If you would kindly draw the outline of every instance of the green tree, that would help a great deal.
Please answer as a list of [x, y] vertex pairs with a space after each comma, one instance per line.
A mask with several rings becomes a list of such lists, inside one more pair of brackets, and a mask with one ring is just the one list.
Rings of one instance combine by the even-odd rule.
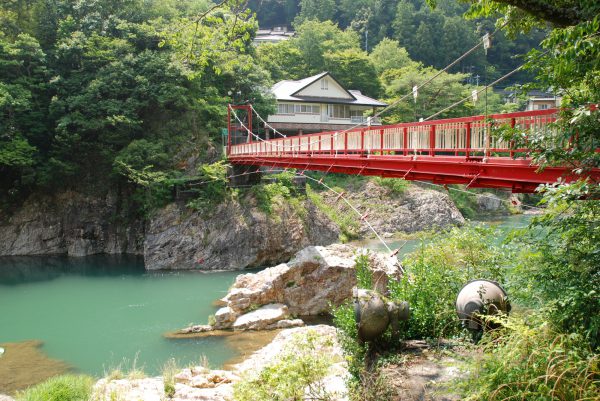
[[336, 0], [300, 0], [300, 12], [294, 21], [296, 25], [308, 20], [327, 21], [333, 20], [336, 13]]
[[402, 68], [414, 62], [410, 58], [405, 48], [401, 47], [397, 41], [385, 37], [373, 50], [370, 55], [376, 70], [379, 74], [386, 70]]
[[349, 49], [359, 49], [359, 38], [355, 31], [349, 30], [342, 31], [335, 23], [329, 21], [321, 22], [310, 20], [297, 26], [297, 36], [292, 40], [292, 44], [299, 49], [305, 62], [309, 69], [305, 75], [314, 74], [325, 71], [326, 67], [324, 54], [339, 51], [343, 51]]
[[349, 49], [341, 51], [325, 54], [325, 68], [333, 74], [346, 88], [359, 89], [369, 96], [374, 97], [378, 97], [381, 90], [375, 67], [367, 53], [361, 50], [353, 49]]

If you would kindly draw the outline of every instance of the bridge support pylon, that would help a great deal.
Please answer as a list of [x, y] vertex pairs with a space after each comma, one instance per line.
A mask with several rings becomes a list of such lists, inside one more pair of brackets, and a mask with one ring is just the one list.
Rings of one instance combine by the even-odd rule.
[[232, 187], [249, 186], [258, 184], [261, 182], [262, 174], [260, 166], [249, 165], [242, 165], [232, 164], [228, 169], [229, 182], [229, 186]]

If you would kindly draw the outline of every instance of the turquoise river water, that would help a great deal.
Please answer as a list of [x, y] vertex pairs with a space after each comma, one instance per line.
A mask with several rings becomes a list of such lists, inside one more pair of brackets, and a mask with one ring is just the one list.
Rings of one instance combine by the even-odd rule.
[[[132, 366], [134, 360], [148, 374], [158, 374], [166, 361], [173, 357], [181, 366], [200, 361], [203, 354], [214, 368], [220, 366], [227, 360], [237, 356], [237, 351], [222, 337], [167, 339], [162, 334], [187, 326], [190, 322], [203, 323], [217, 310], [211, 303], [225, 294], [239, 272], [145, 272], [141, 258], [131, 257], [92, 256], [84, 258], [50, 257], [20, 257], [0, 258], [0, 344], [36, 340], [42, 341], [41, 351], [48, 357], [65, 362], [76, 371], [101, 376], [118, 366], [126, 370]], [[527, 224], [530, 216], [513, 216], [492, 223], [507, 228], [520, 227]], [[401, 254], [409, 252], [419, 245], [419, 240], [411, 240], [403, 246]], [[362, 245], [377, 250], [384, 248], [376, 241], [365, 241]], [[388, 240], [391, 249], [402, 245], [404, 241]], [[2, 365], [0, 357], [0, 376]], [[0, 394], [2, 382], [0, 377]]]

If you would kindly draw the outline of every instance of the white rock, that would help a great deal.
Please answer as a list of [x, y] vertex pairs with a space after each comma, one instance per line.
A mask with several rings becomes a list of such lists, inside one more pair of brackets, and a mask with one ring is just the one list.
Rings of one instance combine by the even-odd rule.
[[223, 330], [221, 329], [226, 329], [230, 328], [237, 318], [238, 314], [233, 311], [230, 307], [222, 307], [216, 312], [215, 317], [215, 324], [213, 328]]
[[237, 318], [233, 325], [233, 330], [260, 330], [265, 328], [269, 325], [280, 320], [285, 319], [288, 315], [288, 309], [286, 305], [280, 304], [268, 304], [252, 312], [243, 315]]

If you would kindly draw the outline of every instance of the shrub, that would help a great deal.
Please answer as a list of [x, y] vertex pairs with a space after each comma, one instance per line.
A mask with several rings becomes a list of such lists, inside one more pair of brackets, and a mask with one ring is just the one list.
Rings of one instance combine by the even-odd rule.
[[387, 188], [394, 194], [403, 194], [410, 185], [409, 182], [403, 179], [397, 178], [389, 178], [375, 177], [374, 180], [377, 184], [383, 187]]
[[536, 308], [560, 331], [566, 333], [576, 333], [584, 337], [595, 350], [600, 349], [600, 269], [600, 202], [592, 200], [582, 200], [569, 201], [558, 199], [552, 203], [546, 214], [534, 220], [531, 228], [516, 236], [513, 241], [522, 248], [511, 278], [519, 301], [524, 305]]
[[373, 289], [373, 276], [369, 261], [369, 258], [367, 254], [361, 254], [356, 257], [355, 262], [355, 272], [357, 280], [357, 287], [363, 289]]
[[234, 400], [239, 401], [249, 401], [264, 400], [281, 401], [309, 399], [330, 400], [330, 396], [320, 385], [332, 364], [332, 359], [323, 353], [323, 347], [331, 346], [330, 339], [325, 340], [319, 337], [315, 331], [310, 331], [304, 336], [296, 335], [279, 356], [277, 360], [263, 368], [261, 372], [254, 376], [248, 376], [234, 386]]
[[201, 165], [198, 169], [198, 178], [202, 184], [192, 190], [197, 193], [196, 198], [189, 202], [187, 206], [197, 210], [208, 210], [213, 206], [223, 201], [227, 193], [227, 165], [223, 160], [215, 163]]
[[528, 400], [589, 400], [596, 399], [600, 393], [600, 357], [587, 348], [581, 336], [560, 334], [552, 331], [548, 323], [542, 322], [529, 326], [522, 321], [515, 318], [504, 319], [494, 318], [493, 320], [503, 322], [503, 329], [486, 334], [481, 344], [484, 352], [481, 357], [472, 362], [469, 368], [470, 374], [468, 378], [458, 383], [458, 387], [463, 393], [466, 400], [505, 400], [509, 399]]
[[501, 249], [493, 244], [498, 232], [492, 229], [471, 225], [461, 228], [453, 228], [448, 233], [439, 236], [408, 256], [403, 262], [405, 273], [401, 280], [390, 282], [390, 298], [399, 301], [408, 301], [411, 309], [411, 320], [402, 323], [405, 335], [409, 338], [433, 338], [456, 335], [460, 330], [459, 322], [456, 316], [455, 305], [456, 296], [464, 284], [473, 279], [481, 278], [502, 281], [505, 273], [504, 266], [508, 257], [506, 248]]
[[307, 195], [311, 202], [322, 212], [340, 228], [340, 241], [344, 243], [359, 237], [360, 224], [358, 219], [353, 212], [349, 213], [343, 212], [333, 205], [328, 204], [324, 199], [317, 191], [313, 190], [312, 186], [307, 186]]
[[94, 381], [92, 377], [81, 375], [63, 375], [51, 378], [41, 383], [21, 392], [17, 393], [16, 398], [17, 401], [87, 401], [91, 394]]

